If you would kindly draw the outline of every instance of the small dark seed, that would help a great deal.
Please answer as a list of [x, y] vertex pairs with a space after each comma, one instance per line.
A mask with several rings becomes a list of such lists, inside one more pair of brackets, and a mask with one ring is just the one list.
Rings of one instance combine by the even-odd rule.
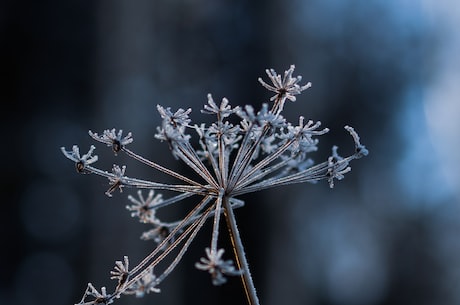
[[83, 172], [85, 167], [84, 163], [85, 162], [79, 161], [75, 163], [75, 167], [77, 172], [81, 173]]
[[112, 146], [113, 151], [116, 153], [120, 151], [122, 147], [122, 146], [120, 142], [121, 141], [115, 140], [114, 139]]

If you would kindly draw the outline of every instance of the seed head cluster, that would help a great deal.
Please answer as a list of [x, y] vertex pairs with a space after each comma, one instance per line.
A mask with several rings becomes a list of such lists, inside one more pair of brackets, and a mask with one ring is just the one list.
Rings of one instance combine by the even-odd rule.
[[[176, 185], [128, 177], [126, 166], [114, 165], [111, 171], [106, 171], [93, 166], [99, 159], [94, 153], [95, 147], [91, 146], [86, 154], [81, 155], [79, 147], [74, 145], [70, 151], [62, 147], [63, 154], [75, 163], [77, 172], [95, 174], [108, 179], [109, 187], [106, 193], [109, 197], [116, 191], [125, 188], [138, 188], [137, 197], [129, 195], [128, 200], [132, 203], [126, 207], [139, 221], [150, 225], [150, 229], [142, 234], [142, 239], [156, 242], [156, 248], [131, 270], [128, 257], [116, 262], [110, 278], [117, 281], [116, 288], [109, 294], [104, 286], [99, 291], [90, 282], [78, 305], [109, 304], [122, 295], [133, 295], [140, 297], [151, 292], [159, 292], [159, 284], [172, 272], [207, 219], [213, 219], [213, 229], [210, 243], [205, 250], [205, 254], [196, 265], [197, 269], [209, 272], [215, 285], [226, 283], [226, 276], [241, 276], [247, 293], [249, 304], [258, 304], [232, 209], [245, 205], [238, 197], [245, 194], [285, 185], [326, 180], [331, 188], [351, 170], [349, 162], [367, 155], [368, 151], [360, 142], [360, 138], [352, 127], [345, 126], [354, 143], [354, 153], [344, 157], [339, 155], [337, 145], [332, 148], [331, 156], [324, 162], [316, 164], [309, 156], [317, 150], [318, 138], [330, 130], [321, 127], [321, 123], [306, 119], [301, 115], [296, 123], [288, 122], [282, 115], [286, 100], [295, 101], [297, 96], [309, 88], [311, 84], [300, 85], [301, 76], [293, 77], [293, 65], [281, 76], [272, 69], [266, 71], [269, 83], [259, 78], [259, 83], [274, 94], [258, 111], [249, 105], [232, 107], [225, 97], [218, 104], [210, 94], [201, 112], [216, 117], [212, 124], [192, 124], [190, 108], [174, 110], [158, 105], [157, 109], [162, 121], [155, 136], [159, 140], [167, 143], [174, 157], [184, 163], [197, 174], [198, 179], [192, 179], [147, 159], [127, 148], [134, 141], [131, 132], [124, 135], [122, 130], [107, 129], [100, 135], [89, 130], [89, 135], [96, 141], [110, 146], [115, 155], [123, 153], [139, 162], [176, 179]], [[164, 222], [159, 219], [156, 212], [160, 209], [191, 197], [196, 198], [197, 203], [183, 218], [173, 222]], [[233, 260], [223, 259], [224, 249], [218, 247], [220, 217], [226, 218], [231, 238], [234, 243], [235, 266]], [[155, 191], [169, 191], [173, 194], [167, 198]]]

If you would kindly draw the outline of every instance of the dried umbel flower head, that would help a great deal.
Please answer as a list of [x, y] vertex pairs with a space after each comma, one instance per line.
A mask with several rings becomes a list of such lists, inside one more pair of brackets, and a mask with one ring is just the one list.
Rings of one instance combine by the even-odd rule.
[[[257, 111], [251, 106], [233, 107], [225, 97], [217, 104], [210, 93], [202, 112], [216, 117], [212, 124], [192, 124], [191, 109], [174, 111], [169, 108], [158, 105], [157, 109], [162, 119], [162, 124], [157, 129], [156, 138], [167, 143], [174, 157], [183, 162], [199, 176], [199, 180], [192, 179], [147, 159], [132, 151], [127, 146], [134, 141], [130, 132], [125, 137], [121, 130], [104, 130], [101, 136], [90, 131], [89, 135], [95, 140], [111, 147], [115, 155], [123, 153], [143, 164], [177, 179], [176, 185], [128, 177], [126, 173], [126, 166], [113, 165], [112, 172], [92, 166], [98, 159], [93, 154], [95, 147], [91, 146], [87, 154], [81, 156], [78, 146], [74, 145], [71, 151], [62, 148], [64, 155], [75, 163], [78, 172], [91, 173], [107, 178], [109, 182], [108, 196], [124, 188], [138, 188], [138, 200], [129, 194], [128, 199], [133, 203], [126, 208], [143, 223], [151, 226], [141, 237], [157, 242], [155, 249], [133, 268], [129, 270], [129, 261], [126, 255], [123, 261], [117, 261], [111, 278], [118, 281], [114, 291], [108, 294], [104, 286], [99, 293], [91, 283], [79, 304], [109, 304], [124, 294], [133, 294], [139, 297], [151, 292], [159, 292], [158, 286], [175, 268], [208, 218], [212, 218], [213, 229], [210, 244], [205, 250], [206, 256], [196, 263], [197, 269], [209, 272], [215, 285], [226, 283], [226, 276], [241, 276], [249, 304], [260, 304], [258, 299], [248, 266], [233, 210], [245, 204], [237, 196], [289, 184], [326, 180], [332, 189], [336, 180], [340, 180], [351, 170], [350, 162], [367, 155], [368, 151], [360, 142], [359, 136], [352, 127], [345, 126], [354, 143], [354, 152], [348, 156], [339, 156], [337, 146], [333, 146], [331, 155], [326, 161], [315, 164], [310, 156], [317, 148], [320, 137], [330, 130], [321, 127], [321, 123], [307, 120], [302, 115], [296, 123], [288, 122], [282, 115], [286, 100], [295, 101], [297, 96], [309, 88], [311, 84], [300, 85], [301, 76], [293, 77], [294, 68], [293, 64], [282, 77], [272, 69], [266, 71], [271, 84], [259, 79], [260, 84], [276, 94]], [[166, 222], [159, 219], [156, 212], [161, 209], [190, 197], [197, 198], [197, 203], [186, 216], [176, 221]], [[224, 258], [224, 250], [218, 246], [221, 217], [225, 218], [233, 248], [234, 260]], [[155, 194], [158, 190], [174, 194], [165, 198], [160, 194]], [[193, 147], [191, 140], [194, 134], [199, 147]], [[147, 198], [142, 193], [142, 189], [148, 189]], [[168, 264], [158, 265], [169, 257]]]

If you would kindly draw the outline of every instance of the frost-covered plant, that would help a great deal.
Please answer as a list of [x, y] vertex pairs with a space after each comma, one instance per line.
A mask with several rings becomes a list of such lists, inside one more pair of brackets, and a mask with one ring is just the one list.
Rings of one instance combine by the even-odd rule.
[[[270, 99], [271, 106], [267, 102], [257, 111], [250, 105], [243, 107], [232, 107], [225, 97], [218, 105], [210, 94], [202, 112], [216, 117], [215, 122], [209, 125], [192, 125], [190, 117], [191, 109], [175, 111], [158, 105], [157, 109], [162, 119], [162, 125], [157, 128], [156, 138], [167, 143], [175, 158], [182, 161], [202, 179], [193, 180], [175, 171], [168, 169], [133, 152], [126, 147], [133, 141], [131, 132], [123, 136], [122, 130], [105, 130], [101, 135], [89, 131], [89, 135], [95, 140], [110, 146], [115, 154], [122, 152], [143, 164], [177, 179], [178, 184], [168, 184], [127, 177], [125, 166], [113, 165], [111, 173], [92, 166], [99, 159], [93, 154], [95, 147], [91, 146], [87, 154], [81, 155], [77, 145], [69, 151], [62, 147], [62, 151], [66, 157], [75, 162], [76, 170], [81, 173], [91, 173], [108, 178], [110, 186], [106, 193], [110, 197], [114, 191], [129, 187], [138, 188], [137, 197], [127, 196], [131, 204], [126, 208], [143, 223], [151, 225], [150, 229], [142, 234], [142, 239], [153, 240], [157, 245], [153, 251], [131, 269], [128, 257], [116, 262], [110, 277], [118, 282], [114, 291], [107, 293], [105, 286], [98, 291], [90, 282], [79, 304], [109, 304], [122, 295], [134, 294], [139, 297], [151, 292], [159, 292], [159, 284], [172, 272], [207, 219], [214, 220], [210, 244], [205, 250], [206, 257], [201, 258], [195, 265], [197, 269], [209, 272], [214, 285], [220, 285], [226, 282], [226, 276], [240, 276], [249, 304], [260, 304], [251, 277], [233, 210], [245, 204], [237, 197], [244, 194], [289, 184], [327, 180], [332, 189], [336, 180], [341, 180], [350, 169], [349, 162], [369, 154], [352, 127], [344, 126], [353, 138], [355, 148], [354, 153], [346, 157], [339, 156], [337, 146], [333, 146], [331, 156], [324, 162], [315, 165], [309, 154], [317, 150], [318, 137], [328, 132], [328, 128], [321, 128], [321, 122], [306, 121], [301, 115], [297, 123], [290, 123], [282, 116], [285, 100], [295, 101], [298, 94], [310, 87], [310, 83], [300, 86], [301, 76], [293, 77], [293, 64], [281, 77], [273, 69], [265, 70], [272, 84], [267, 83], [259, 77], [259, 82], [274, 94]], [[197, 203], [186, 216], [176, 222], [164, 222], [157, 217], [156, 212], [160, 209], [190, 197], [198, 197]], [[223, 258], [224, 250], [217, 245], [221, 217], [225, 218], [233, 248], [235, 262]], [[166, 199], [160, 194], [155, 194], [153, 190], [172, 191], [177, 194]], [[190, 131], [195, 133], [198, 147], [192, 147]], [[148, 193], [145, 198], [142, 189], [147, 189]]]

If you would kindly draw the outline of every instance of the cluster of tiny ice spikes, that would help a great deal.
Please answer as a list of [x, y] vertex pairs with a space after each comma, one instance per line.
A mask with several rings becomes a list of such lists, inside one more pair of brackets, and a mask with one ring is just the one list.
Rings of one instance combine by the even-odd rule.
[[[86, 154], [81, 155], [78, 146], [74, 145], [70, 151], [62, 147], [63, 154], [74, 162], [77, 172], [95, 174], [109, 179], [109, 187], [106, 193], [109, 197], [116, 191], [125, 188], [138, 188], [137, 197], [127, 196], [131, 204], [126, 207], [141, 222], [151, 225], [150, 229], [142, 234], [143, 239], [152, 240], [157, 244], [154, 250], [130, 270], [128, 256], [116, 262], [110, 277], [118, 282], [111, 294], [104, 286], [98, 291], [90, 282], [78, 305], [109, 304], [122, 295], [134, 295], [140, 297], [151, 292], [160, 292], [158, 285], [173, 271], [208, 218], [214, 219], [210, 244], [205, 250], [206, 257], [201, 258], [195, 265], [197, 269], [209, 272], [215, 285], [226, 283], [226, 276], [241, 276], [249, 304], [259, 304], [242, 245], [233, 210], [245, 204], [237, 196], [289, 184], [326, 180], [332, 189], [335, 180], [341, 180], [350, 169], [349, 162], [369, 154], [352, 127], [344, 126], [354, 141], [355, 151], [347, 157], [339, 156], [337, 146], [333, 146], [331, 156], [325, 161], [316, 165], [309, 156], [317, 149], [318, 137], [328, 132], [328, 128], [321, 128], [321, 122], [307, 121], [301, 116], [296, 124], [289, 123], [282, 115], [286, 100], [295, 101], [298, 94], [310, 87], [310, 83], [300, 86], [301, 76], [293, 77], [293, 65], [281, 76], [272, 69], [266, 71], [271, 85], [259, 78], [259, 83], [274, 94], [257, 112], [252, 106], [232, 107], [225, 97], [218, 105], [210, 94], [202, 112], [216, 117], [216, 121], [209, 125], [192, 125], [190, 117], [191, 109], [180, 109], [176, 111], [158, 105], [157, 109], [162, 119], [162, 125], [157, 129], [156, 138], [167, 143], [174, 157], [182, 161], [201, 177], [199, 182], [147, 159], [127, 148], [133, 141], [131, 132], [124, 135], [122, 130], [105, 130], [101, 135], [89, 131], [89, 135], [95, 140], [111, 147], [115, 155], [123, 153], [143, 164], [177, 179], [178, 184], [169, 184], [128, 177], [125, 166], [114, 165], [111, 171], [102, 170], [92, 165], [99, 159], [94, 153], [95, 147], [91, 146]], [[174, 222], [162, 222], [155, 213], [160, 209], [190, 197], [200, 197], [196, 206], [183, 218]], [[225, 218], [232, 243], [235, 262], [223, 259], [224, 249], [218, 247], [218, 236], [221, 216]], [[158, 273], [159, 264], [168, 256], [172, 260]], [[194, 131], [199, 147], [192, 147], [190, 131]], [[156, 189], [174, 194], [167, 198], [155, 193]], [[232, 124], [228, 117], [239, 118], [239, 124]], [[142, 193], [143, 189], [148, 190], [147, 197]]]

